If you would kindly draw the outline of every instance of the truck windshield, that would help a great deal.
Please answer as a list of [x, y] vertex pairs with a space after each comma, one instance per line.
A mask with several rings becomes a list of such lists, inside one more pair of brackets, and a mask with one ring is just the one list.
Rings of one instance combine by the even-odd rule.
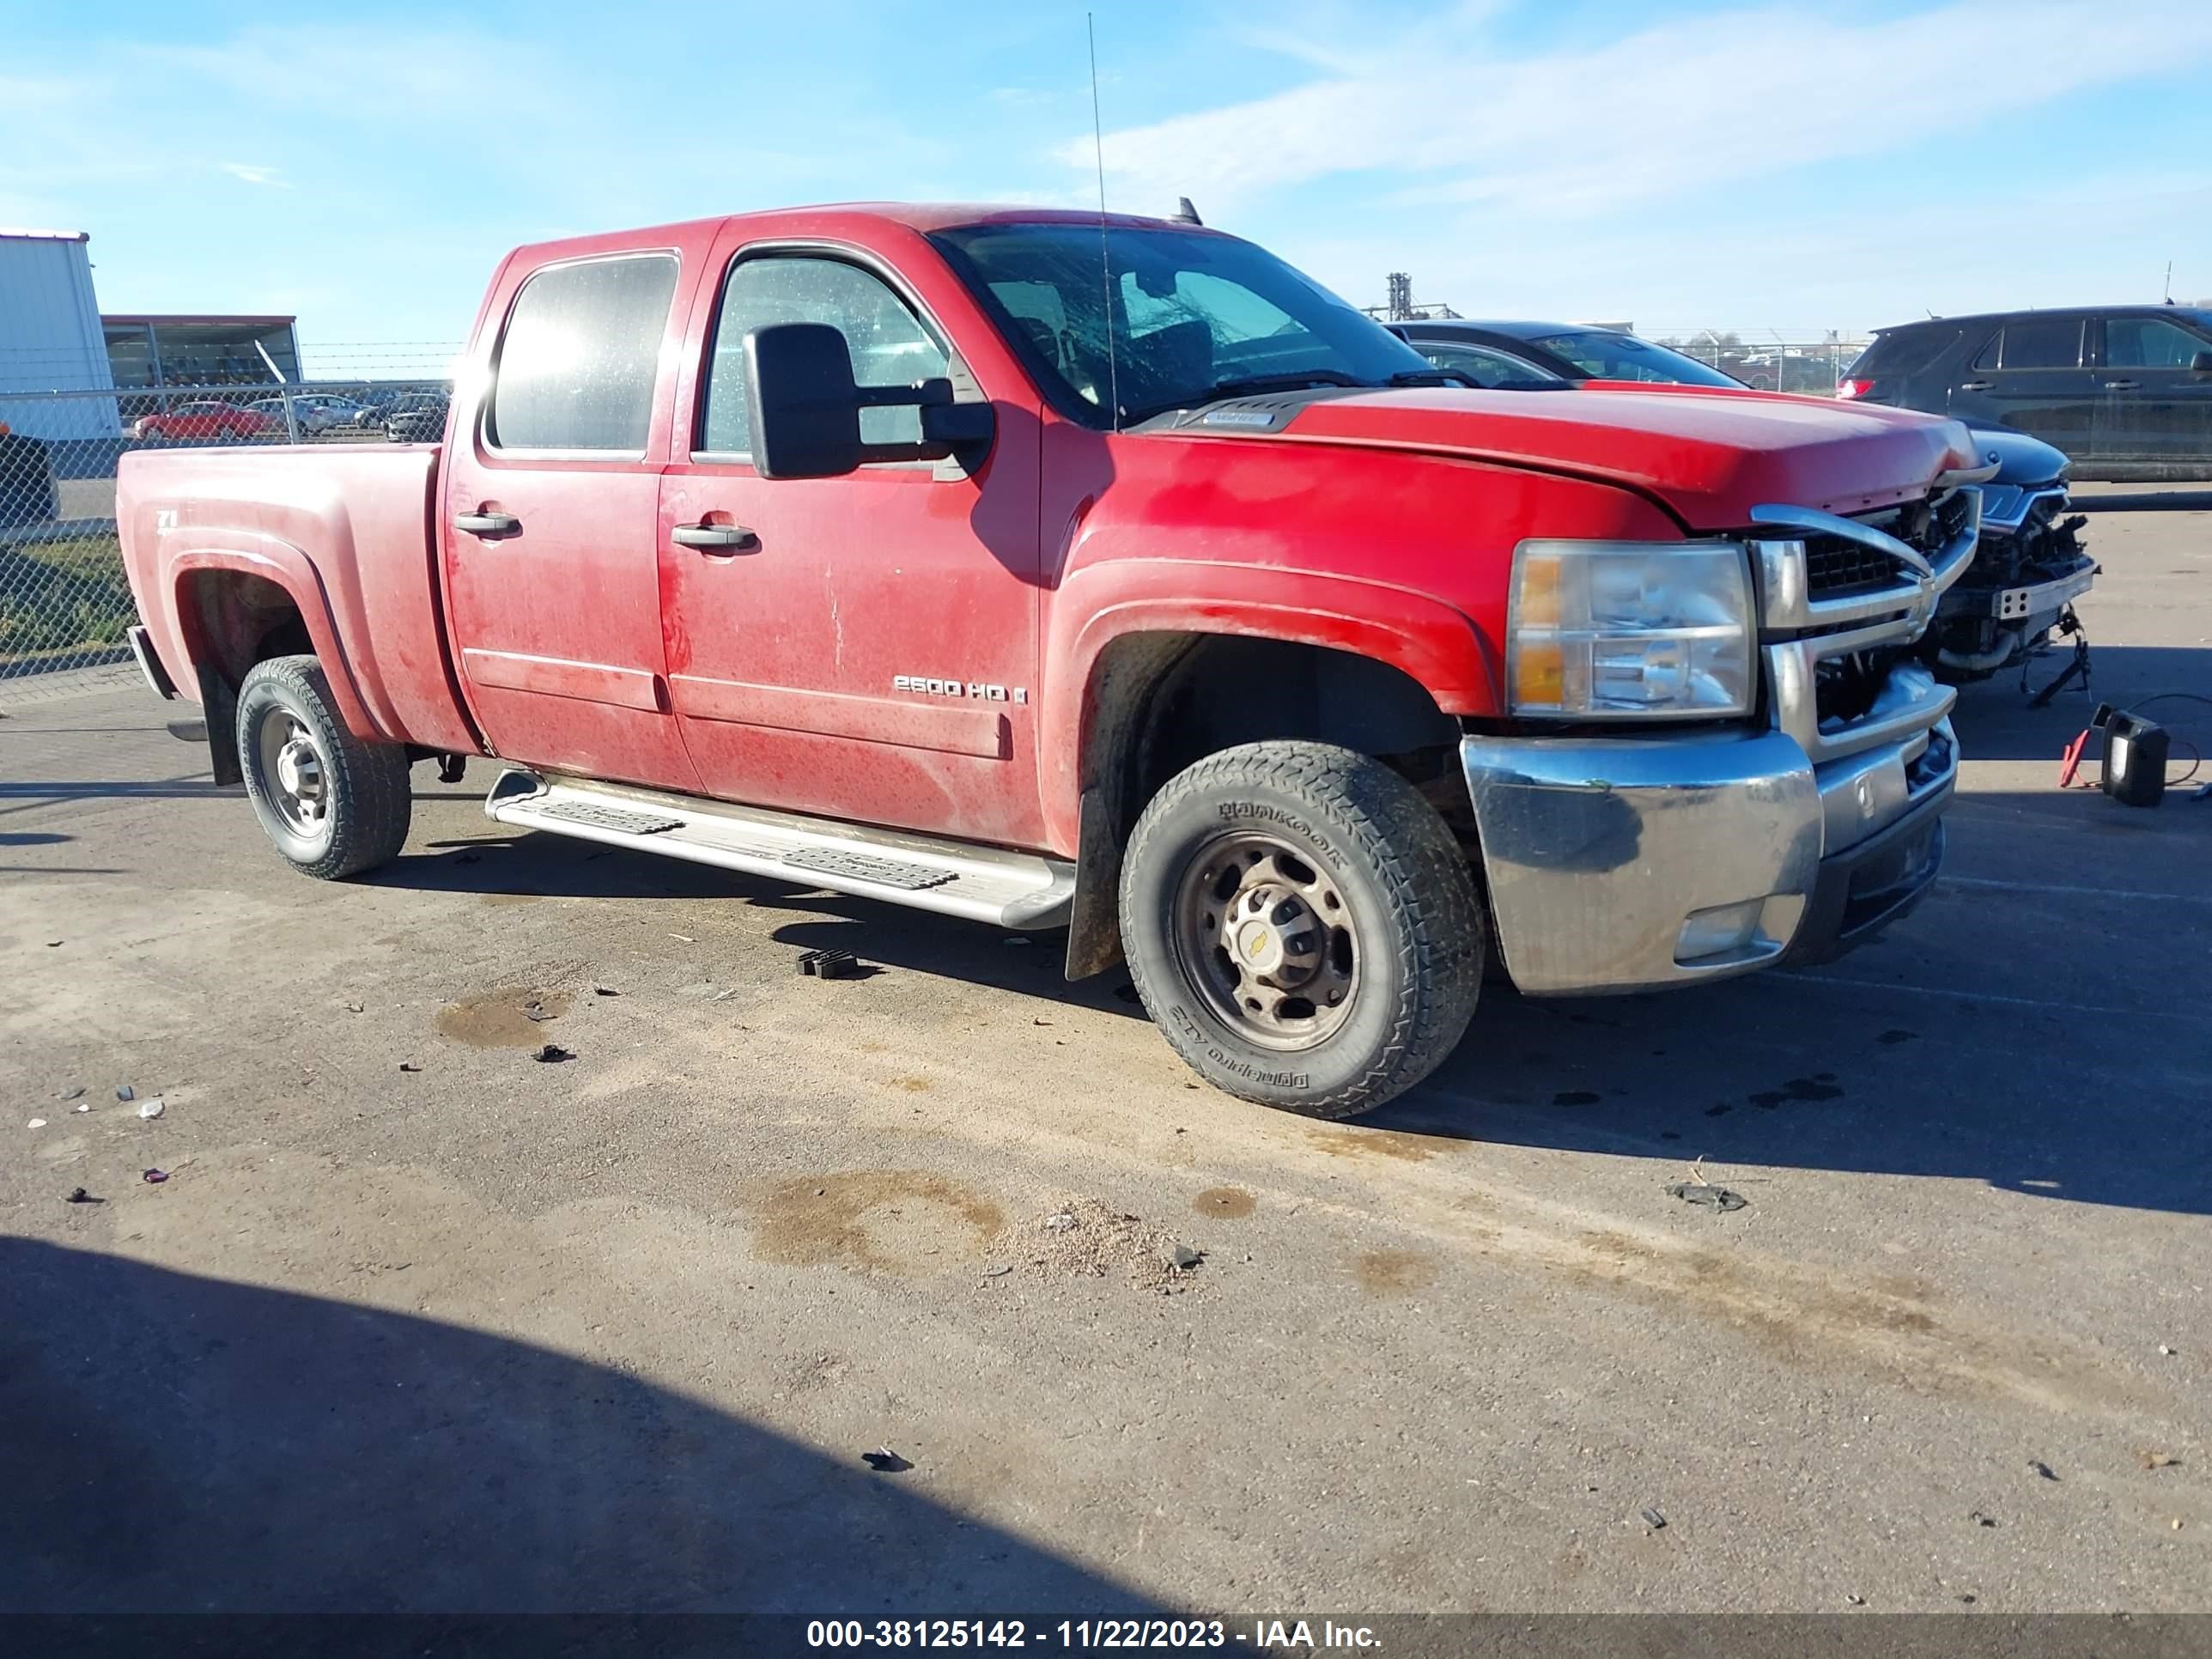
[[1324, 385], [1437, 384], [1447, 378], [1404, 342], [1291, 267], [1253, 244], [1208, 231], [1053, 222], [966, 227], [937, 233], [932, 240], [997, 319], [1056, 407], [1072, 418], [1100, 428], [1118, 423], [1108, 410], [1118, 392], [1119, 425], [1243, 392]]
[[1688, 356], [1622, 332], [1607, 330], [1576, 330], [1534, 337], [1531, 343], [1571, 362], [1594, 379], [1620, 381], [1643, 381], [1741, 389], [1744, 383]]

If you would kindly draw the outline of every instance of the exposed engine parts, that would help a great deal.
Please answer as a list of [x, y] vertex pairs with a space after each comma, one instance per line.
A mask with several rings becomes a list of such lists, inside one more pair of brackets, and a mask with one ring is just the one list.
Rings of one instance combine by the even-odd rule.
[[1921, 648], [1925, 659], [1944, 679], [1977, 681], [2027, 661], [2063, 620], [2077, 640], [2074, 673], [2086, 670], [2086, 641], [2071, 614], [2071, 602], [2091, 587], [2099, 568], [2078, 539], [2086, 518], [2066, 511], [2068, 493], [2062, 480], [2030, 489], [2000, 484], [1990, 490], [1977, 556], [1963, 578], [1947, 593]]

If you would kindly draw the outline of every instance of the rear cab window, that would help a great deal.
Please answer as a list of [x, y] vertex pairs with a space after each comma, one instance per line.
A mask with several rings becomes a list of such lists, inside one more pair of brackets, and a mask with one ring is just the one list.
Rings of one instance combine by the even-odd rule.
[[1954, 326], [1917, 325], [1879, 332], [1844, 373], [1847, 378], [1867, 379], [1913, 375], [1928, 368], [1962, 336], [1963, 330]]
[[545, 267], [531, 275], [517, 295], [500, 341], [483, 423], [484, 442], [495, 451], [642, 456], [647, 443], [659, 357], [679, 267], [674, 253], [656, 252], [599, 258]]

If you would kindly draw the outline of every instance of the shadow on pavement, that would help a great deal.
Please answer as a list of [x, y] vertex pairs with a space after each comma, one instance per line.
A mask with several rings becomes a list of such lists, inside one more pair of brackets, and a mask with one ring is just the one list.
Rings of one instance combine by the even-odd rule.
[[0, 1243], [0, 1612], [733, 1611], [862, 1616], [986, 1607], [1158, 1613], [1135, 1594], [990, 1525], [969, 1522], [913, 1489], [927, 1474], [889, 1477], [824, 1455], [734, 1416], [622, 1373], [527, 1344], [420, 1317], [191, 1275], [18, 1237]]

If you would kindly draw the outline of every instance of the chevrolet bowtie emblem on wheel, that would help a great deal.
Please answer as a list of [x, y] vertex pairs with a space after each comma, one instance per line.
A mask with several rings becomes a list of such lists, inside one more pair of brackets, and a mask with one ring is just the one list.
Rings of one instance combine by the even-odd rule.
[[1004, 703], [1027, 704], [1028, 689], [963, 680], [958, 678], [901, 675], [893, 677], [893, 690], [919, 695], [969, 699]]

